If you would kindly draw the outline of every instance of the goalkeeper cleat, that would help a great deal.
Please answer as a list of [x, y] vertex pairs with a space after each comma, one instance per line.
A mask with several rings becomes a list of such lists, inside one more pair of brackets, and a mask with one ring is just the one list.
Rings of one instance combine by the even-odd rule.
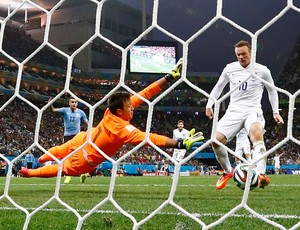
[[65, 180], [64, 181], [65, 184], [69, 184], [71, 180], [71, 176], [66, 176]]
[[259, 182], [258, 187], [264, 189], [266, 185], [267, 186], [271, 181], [269, 178], [262, 174], [260, 174], [259, 177]]
[[83, 183], [84, 183], [87, 177], [87, 175], [85, 174], [81, 174], [80, 178], [80, 182]]
[[234, 169], [232, 168], [231, 172], [227, 174], [225, 173], [220, 177], [216, 184], [216, 189], [219, 190], [223, 189], [227, 184], [229, 180], [233, 177], [234, 173]]
[[20, 171], [19, 172], [22, 177], [29, 177], [29, 174], [28, 176], [29, 172], [29, 169], [25, 167], [22, 167]]

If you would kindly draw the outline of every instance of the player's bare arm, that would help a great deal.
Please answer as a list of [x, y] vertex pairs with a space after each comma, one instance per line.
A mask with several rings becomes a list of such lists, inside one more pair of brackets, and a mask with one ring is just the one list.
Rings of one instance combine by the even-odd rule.
[[[51, 111], [54, 112], [56, 112], [60, 109], [55, 108], [52, 103], [50, 106]], [[48, 100], [48, 103], [54, 98], [50, 97]]]
[[206, 116], [210, 119], [212, 119], [214, 115], [213, 110], [212, 108], [206, 108]]
[[284, 120], [283, 119], [279, 113], [273, 113], [273, 117], [277, 124], [280, 125], [284, 124]]

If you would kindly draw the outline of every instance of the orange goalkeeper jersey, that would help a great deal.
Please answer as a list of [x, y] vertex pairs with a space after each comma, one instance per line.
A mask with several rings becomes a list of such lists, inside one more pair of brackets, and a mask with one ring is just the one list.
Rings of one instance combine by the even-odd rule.
[[[145, 138], [145, 132], [140, 131], [139, 129], [130, 124], [130, 123], [111, 113], [109, 109], [106, 109], [104, 116], [100, 123], [92, 130], [92, 142], [96, 145], [106, 154], [110, 157], [117, 153], [117, 152], [123, 145], [128, 143], [136, 145], [142, 142]], [[89, 144], [84, 147], [87, 153], [88, 160], [94, 164], [97, 165], [104, 161], [105, 159], [93, 146]], [[138, 94], [145, 98], [148, 99], [160, 92], [161, 88], [155, 83], [153, 83], [147, 87]], [[161, 135], [155, 134], [150, 134], [150, 140], [156, 145], [161, 147], [165, 147], [166, 143], [167, 137]], [[144, 102], [140, 99], [134, 95], [130, 97], [131, 103], [134, 108], [138, 106]], [[82, 139], [77, 142], [82, 144], [86, 141], [87, 133], [88, 132], [84, 132], [76, 137]]]

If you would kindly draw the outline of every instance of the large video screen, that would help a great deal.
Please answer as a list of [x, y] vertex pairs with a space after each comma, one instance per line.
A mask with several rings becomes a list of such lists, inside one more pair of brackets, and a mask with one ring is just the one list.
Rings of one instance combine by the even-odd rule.
[[129, 52], [129, 73], [146, 73], [165, 74], [170, 72], [175, 66], [177, 59], [177, 42], [159, 41], [141, 41], [132, 47]]

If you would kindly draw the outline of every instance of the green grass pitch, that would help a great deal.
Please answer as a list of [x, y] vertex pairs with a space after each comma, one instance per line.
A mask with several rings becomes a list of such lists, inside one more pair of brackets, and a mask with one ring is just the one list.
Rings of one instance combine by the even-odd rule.
[[[56, 178], [43, 179], [39, 178], [26, 178], [12, 177], [7, 191], [5, 188], [6, 178], [1, 176], [0, 181], [1, 194], [0, 205], [0, 229], [23, 229], [26, 215], [15, 207], [10, 201], [11, 199], [31, 213], [50, 199], [58, 192], [61, 200], [76, 210], [82, 216], [106, 198], [109, 190], [110, 177], [99, 177], [87, 178], [85, 184], [81, 184], [78, 177], [73, 177], [70, 185], [62, 182], [59, 190], [55, 190]], [[192, 176], [190, 177], [180, 177], [174, 198], [175, 203], [198, 218], [207, 225], [218, 220], [225, 214], [242, 202], [243, 191], [236, 187], [232, 179], [224, 190], [217, 191], [214, 186], [219, 177], [213, 176]], [[288, 229], [300, 222], [300, 204], [299, 200], [300, 188], [300, 175], [270, 175], [271, 183], [265, 190], [257, 188], [251, 191], [247, 202], [248, 206], [256, 212]], [[126, 211], [132, 215], [139, 222], [145, 218], [168, 199], [173, 181], [170, 177], [117, 177], [113, 195], [114, 200]], [[39, 230], [43, 229], [52, 230], [76, 229], [78, 217], [58, 201], [54, 199], [41, 210], [35, 213], [29, 222], [28, 229], [33, 230]], [[96, 209], [83, 223], [82, 229], [86, 230], [103, 229], [132, 229], [133, 223], [129, 218], [123, 215], [109, 201]], [[148, 230], [160, 229], [164, 230], [171, 229], [202, 229], [201, 225], [183, 213], [172, 205], [168, 204], [156, 215], [142, 225], [139, 229]], [[264, 222], [250, 213], [243, 207], [222, 223], [212, 228], [221, 230], [244, 229], [279, 229], [274, 226]]]

